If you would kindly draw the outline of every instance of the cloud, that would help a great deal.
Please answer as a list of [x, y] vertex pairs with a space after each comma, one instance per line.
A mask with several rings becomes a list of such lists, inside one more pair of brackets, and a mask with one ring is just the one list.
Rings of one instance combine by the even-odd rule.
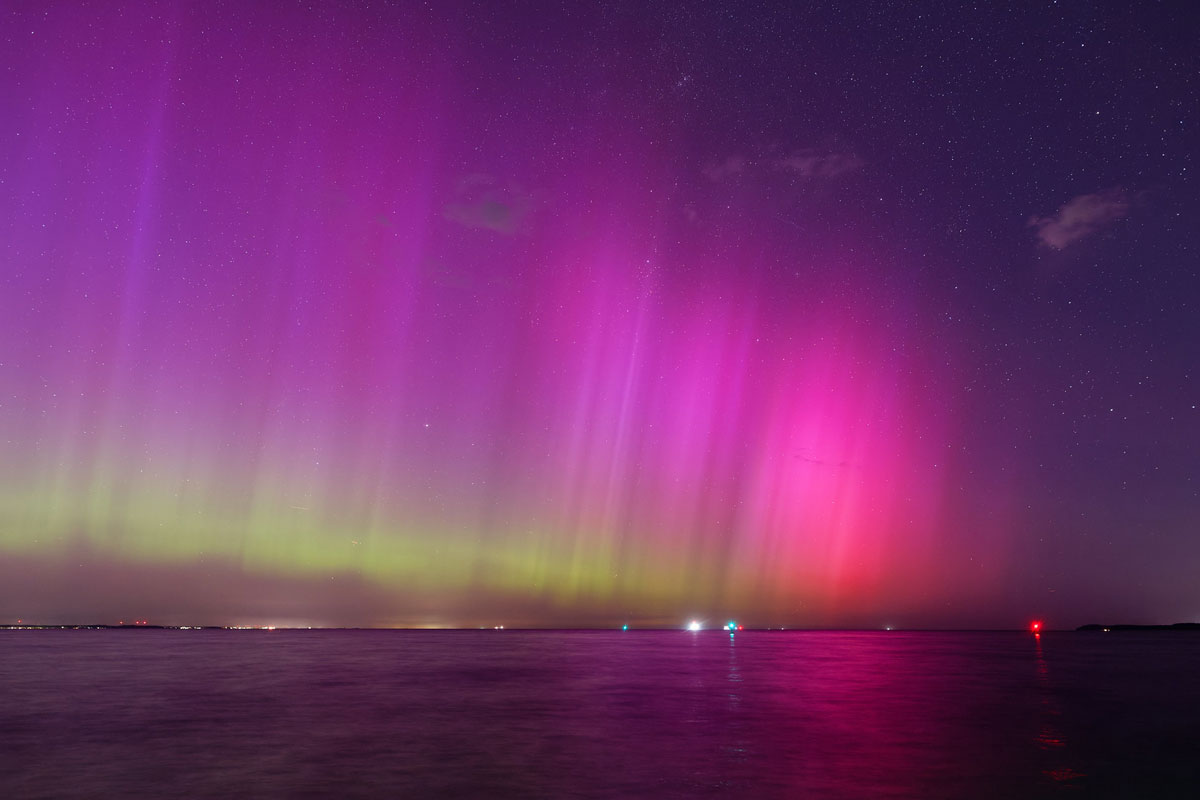
[[829, 151], [807, 148], [794, 151], [790, 156], [782, 157], [769, 155], [758, 159], [751, 159], [738, 154], [731, 155], [721, 161], [708, 164], [702, 171], [705, 176], [715, 182], [757, 176], [771, 171], [787, 173], [809, 179], [830, 179], [858, 171], [866, 163], [854, 153], [842, 151]]
[[1090, 236], [1115, 221], [1127, 216], [1131, 204], [1124, 190], [1116, 187], [1095, 193], [1076, 196], [1061, 207], [1057, 213], [1044, 217], [1032, 216], [1027, 225], [1036, 229], [1039, 241], [1045, 246], [1061, 250], [1073, 243]]
[[864, 165], [864, 161], [855, 154], [847, 152], [821, 152], [811, 149], [804, 149], [796, 152], [785, 158], [775, 159], [774, 164], [776, 169], [794, 173], [807, 178], [833, 178], [860, 170]]
[[446, 218], [469, 228], [481, 228], [508, 235], [516, 233], [521, 227], [529, 211], [530, 203], [529, 197], [514, 187], [501, 186], [494, 177], [477, 174], [468, 176], [461, 181], [456, 189], [454, 200], [446, 205], [444, 211]]
[[707, 165], [702, 172], [711, 180], [717, 182], [727, 179], [738, 177], [744, 174], [750, 164], [745, 157], [738, 155], [730, 155], [723, 162]]

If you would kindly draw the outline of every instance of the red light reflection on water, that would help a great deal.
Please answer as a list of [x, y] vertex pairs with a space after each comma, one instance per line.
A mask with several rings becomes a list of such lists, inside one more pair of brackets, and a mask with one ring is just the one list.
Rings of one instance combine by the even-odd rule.
[[1039, 632], [1041, 625], [1040, 621], [1034, 621], [1031, 627], [1035, 634], [1036, 677], [1040, 698], [1039, 706], [1040, 724], [1035, 740], [1038, 747], [1051, 761], [1042, 770], [1042, 774], [1056, 784], [1069, 783], [1085, 777], [1085, 774], [1062, 762], [1066, 758], [1067, 740], [1060, 726], [1061, 719], [1063, 712], [1055, 697]]

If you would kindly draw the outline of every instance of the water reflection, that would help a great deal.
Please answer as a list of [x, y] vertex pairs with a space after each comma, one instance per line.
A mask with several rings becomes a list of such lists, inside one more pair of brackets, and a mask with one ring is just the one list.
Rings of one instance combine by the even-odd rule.
[[1042, 775], [1055, 784], [1078, 788], [1078, 783], [1085, 775], [1070, 765], [1067, 759], [1067, 742], [1059, 723], [1063, 712], [1055, 696], [1055, 692], [1051, 682], [1040, 633], [1034, 633], [1035, 662], [1039, 702], [1039, 718], [1038, 731], [1035, 741], [1048, 763], [1042, 770]]
[[1092, 651], [1112, 642], [1055, 634], [1029, 642], [1029, 634], [678, 632], [577, 633], [508, 632], [502, 637], [468, 633], [323, 632], [274, 634], [147, 631], [136, 635], [86, 632], [4, 640], [0, 671], [6, 701], [0, 705], [0, 796], [396, 796], [990, 798], [1053, 796], [1084, 787], [1090, 796], [1107, 790], [1096, 771], [1105, 769], [1127, 796], [1189, 796], [1156, 790], [1194, 784], [1196, 690], [1191, 680], [1200, 647], [1141, 643], [1134, 658], [1114, 651], [1098, 661]]
[[750, 742], [746, 735], [747, 721], [744, 714], [742, 692], [744, 687], [738, 659], [739, 655], [734, 631], [729, 632], [727, 689], [728, 709], [732, 719], [736, 723], [732, 726], [730, 739], [723, 750], [740, 772], [748, 760]]

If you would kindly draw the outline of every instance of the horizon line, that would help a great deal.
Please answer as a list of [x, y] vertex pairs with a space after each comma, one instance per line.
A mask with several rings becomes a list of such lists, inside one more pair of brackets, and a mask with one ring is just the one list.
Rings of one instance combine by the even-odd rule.
[[483, 631], [504, 632], [660, 632], [675, 631], [687, 633], [808, 632], [874, 632], [878, 633], [927, 632], [931, 633], [1014, 632], [1030, 633], [1079, 632], [1094, 629], [1106, 630], [1200, 628], [1200, 622], [1179, 622], [1164, 624], [1115, 623], [1088, 623], [1073, 627], [1031, 629], [1008, 627], [899, 627], [895, 626], [869, 627], [742, 626], [736, 630], [715, 626], [692, 630], [685, 626], [636, 626], [627, 624], [611, 626], [423, 626], [321, 625], [304, 626], [288, 625], [244, 625], [119, 623], [47, 623], [19, 621], [15, 623], [0, 624], [0, 630], [208, 630], [240, 631], [350, 631], [451, 632]]

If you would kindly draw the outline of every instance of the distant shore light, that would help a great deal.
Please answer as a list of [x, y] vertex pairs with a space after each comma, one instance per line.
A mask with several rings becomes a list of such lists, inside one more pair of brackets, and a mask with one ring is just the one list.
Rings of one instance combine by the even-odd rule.
[[701, 631], [701, 624], [698, 620], [693, 620], [688, 623], [687, 630], [692, 631]]

